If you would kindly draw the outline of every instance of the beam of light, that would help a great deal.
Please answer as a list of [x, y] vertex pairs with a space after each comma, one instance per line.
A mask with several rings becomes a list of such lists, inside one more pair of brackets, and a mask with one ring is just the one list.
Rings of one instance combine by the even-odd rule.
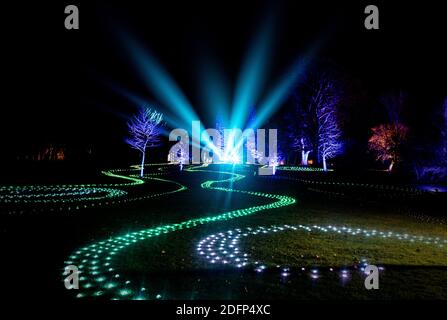
[[[136, 94], [115, 83], [109, 81], [105, 84], [113, 90], [113, 92], [118, 93], [122, 97], [129, 101], [133, 105], [139, 109], [144, 107], [149, 106], [153, 107], [158, 110], [158, 103], [151, 101]], [[178, 126], [181, 122], [178, 117], [176, 117], [172, 113], [168, 111], [169, 112], [163, 111], [163, 119], [170, 127], [174, 127]], [[162, 134], [167, 136], [170, 133], [166, 130], [162, 130]], [[128, 119], [128, 115], [124, 117]]]
[[220, 159], [222, 158], [221, 150], [214, 144], [214, 139], [213, 141], [207, 131], [202, 131], [202, 137], [201, 135], [202, 141], [202, 142], [204, 145], [202, 152], [208, 152], [212, 151], [216, 158]]
[[212, 121], [213, 126], [215, 121], [222, 123], [229, 123], [229, 116], [228, 114], [231, 103], [230, 98], [231, 92], [228, 80], [224, 75], [224, 72], [216, 62], [212, 61], [208, 58], [204, 58], [204, 60], [199, 67], [200, 93], [201, 103], [204, 108], [206, 115], [205, 119]]
[[272, 43], [271, 39], [273, 31], [274, 21], [272, 17], [269, 17], [261, 30], [258, 34], [250, 48], [248, 53], [245, 57], [243, 65], [241, 69], [236, 87], [231, 114], [230, 126], [234, 128], [240, 128], [244, 127], [246, 118], [251, 107], [256, 104], [266, 79], [266, 75], [271, 54]]
[[125, 48], [131, 57], [131, 60], [144, 82], [162, 104], [165, 107], [169, 108], [173, 114], [177, 114], [183, 123], [184, 124], [189, 124], [194, 120], [200, 120], [188, 100], [174, 80], [150, 52], [144, 49], [134, 40], [128, 35], [126, 35], [121, 37], [125, 44]]
[[267, 96], [262, 100], [257, 109], [257, 112], [255, 120], [249, 124], [249, 127], [258, 128], [274, 113], [287, 98], [293, 87], [297, 85], [309, 68], [314, 59], [332, 34], [333, 30], [327, 30], [318, 37], [316, 42], [312, 45], [304, 55], [295, 60], [295, 61], [285, 74], [281, 77], [279, 82], [274, 86], [272, 90], [268, 90]]
[[250, 124], [251, 127], [256, 128], [262, 125], [280, 106], [288, 96], [290, 92], [307, 70], [314, 56], [315, 48], [306, 55], [296, 61], [288, 71], [284, 74], [280, 80], [261, 102], [258, 109], [257, 116], [254, 120], [254, 122]]
[[[249, 119], [246, 128], [260, 128], [264, 123], [281, 105], [287, 98], [293, 88], [301, 79], [308, 69], [312, 61], [324, 41], [320, 39], [304, 56], [296, 60], [273, 88], [274, 89], [268, 91], [267, 95], [261, 102], [257, 109], [256, 116]], [[243, 108], [235, 114], [233, 110], [232, 119], [238, 124], [245, 124], [250, 107], [246, 105], [245, 108]], [[234, 135], [229, 138], [230, 145], [234, 145], [235, 149], [240, 148], [243, 143], [243, 139], [239, 139], [235, 141], [236, 137]], [[237, 116], [236, 120], [233, 119]]]
[[[178, 116], [175, 118], [167, 116], [168, 123], [174, 128], [188, 128], [190, 139], [191, 137], [191, 145], [201, 149], [200, 133], [198, 136], [199, 140], [193, 138], [197, 136], [193, 134], [189, 129], [194, 121], [199, 121], [200, 119], [192, 106], [186, 97], [176, 83], [158, 61], [151, 54], [136, 43], [136, 41], [129, 36], [122, 36], [122, 38], [135, 66], [148, 87], [162, 103], [164, 107], [168, 108], [171, 114]], [[214, 152], [218, 152], [205, 132], [204, 139], [206, 147], [210, 149]], [[216, 94], [216, 90], [223, 89], [217, 85], [212, 92]], [[204, 127], [201, 122], [199, 131], [204, 133]], [[165, 135], [169, 135], [169, 132], [165, 132]]]
[[[180, 120], [169, 119], [173, 128], [189, 128], [194, 121], [199, 121], [200, 119], [194, 110], [187, 98], [174, 80], [156, 59], [156, 58], [138, 44], [134, 39], [127, 35], [122, 35], [125, 46], [135, 66], [144, 82], [159, 100], [163, 106], [168, 108], [171, 113], [176, 115]], [[200, 137], [200, 133], [197, 140], [193, 139], [198, 136], [194, 135], [190, 130], [190, 135], [191, 145], [196, 146], [199, 150], [201, 146]], [[201, 125], [199, 129], [201, 133], [205, 128]]]
[[[219, 110], [219, 116], [224, 119], [227, 124], [226, 128], [245, 128], [250, 111], [260, 98], [260, 93], [265, 83], [272, 45], [272, 32], [274, 28], [274, 21], [272, 14], [266, 21], [254, 40], [244, 60], [238, 79], [232, 104], [231, 118], [228, 122], [228, 115], [227, 111], [229, 106], [228, 87], [217, 67], [208, 61], [209, 69], [202, 67], [203, 93], [202, 99], [207, 107], [213, 110]], [[163, 107], [166, 107], [175, 118], [170, 117], [169, 112], [166, 117], [169, 124], [174, 128], [190, 128], [191, 122], [200, 120], [187, 98], [169, 74], [148, 50], [139, 45], [131, 36], [122, 34], [122, 39], [133, 63], [147, 87], [152, 91]], [[249, 128], [256, 128], [263, 124], [268, 117], [272, 115], [286, 98], [291, 89], [307, 68], [315, 50], [311, 50], [309, 54], [295, 63], [266, 96], [261, 102], [256, 119], [250, 124]], [[238, 149], [243, 142], [235, 136], [234, 131], [225, 142], [224, 154], [219, 156], [223, 158], [234, 158], [233, 150]], [[205, 134], [204, 141], [205, 147], [217, 154], [221, 153]], [[193, 138], [191, 144], [199, 148], [202, 144], [200, 139], [195, 142]], [[201, 124], [200, 132], [204, 132], [204, 128]], [[132, 100], [139, 100], [131, 96]], [[195, 136], [190, 134], [191, 138]]]

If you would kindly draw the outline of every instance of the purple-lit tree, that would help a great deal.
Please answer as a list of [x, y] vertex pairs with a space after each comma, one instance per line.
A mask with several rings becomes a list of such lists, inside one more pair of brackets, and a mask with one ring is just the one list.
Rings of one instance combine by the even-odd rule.
[[277, 150], [276, 155], [269, 159], [269, 166], [272, 167], [273, 171], [273, 175], [277, 174], [276, 173], [276, 168], [279, 166], [284, 164], [284, 157], [281, 151]]
[[301, 152], [301, 165], [307, 165], [309, 156], [311, 153], [321, 162], [325, 171], [327, 170], [327, 160], [332, 158], [341, 153], [343, 149], [342, 138], [342, 133], [338, 117], [338, 112], [343, 96], [340, 83], [332, 76], [324, 72], [309, 74], [303, 82], [303, 86], [299, 87], [295, 95], [295, 110], [292, 116], [294, 118], [289, 123], [288, 131], [292, 146], [295, 150]]
[[444, 102], [443, 109], [443, 115], [444, 119], [443, 124], [442, 135], [441, 152], [440, 150], [441, 156], [441, 157], [443, 160], [444, 164], [447, 164], [447, 99], [446, 97]]
[[175, 146], [176, 146], [176, 148], [172, 148], [169, 155], [168, 160], [171, 163], [178, 163], [179, 165], [180, 171], [182, 171], [185, 164], [189, 163], [189, 145], [187, 144], [183, 141], [179, 141]]
[[219, 135], [219, 139], [220, 140], [216, 141], [215, 145], [219, 146], [218, 153], [216, 158], [217, 158], [221, 161], [223, 160], [225, 153], [225, 146], [224, 135], [225, 129], [221, 122], [217, 121], [216, 124], [215, 129], [218, 131]]
[[295, 93], [295, 107], [293, 112], [287, 116], [288, 127], [287, 130], [291, 149], [301, 153], [301, 165], [306, 166], [308, 165], [309, 154], [313, 151], [315, 146], [314, 139], [317, 131], [316, 120], [315, 106], [312, 99], [312, 90], [308, 85], [304, 88], [299, 88], [301, 89]]
[[132, 118], [128, 123], [128, 128], [130, 136], [126, 141], [131, 147], [141, 152], [141, 163], [140, 176], [142, 177], [144, 173], [144, 166], [147, 148], [158, 146], [160, 143], [159, 137], [161, 133], [161, 128], [163, 124], [163, 114], [156, 111], [150, 108], [146, 107], [139, 111], [139, 113]]
[[445, 98], [441, 112], [435, 112], [435, 118], [441, 120], [435, 127], [439, 128], [440, 138], [434, 145], [427, 148], [429, 149], [428, 156], [431, 160], [427, 161], [426, 162], [425, 157], [422, 165], [416, 165], [416, 172], [418, 176], [418, 179], [423, 178], [421, 179], [432, 181], [430, 182], [446, 181], [447, 177], [447, 98]]
[[324, 90], [321, 94], [323, 95], [322, 99], [319, 103], [317, 108], [318, 130], [318, 146], [323, 165], [323, 170], [327, 172], [327, 160], [336, 156], [342, 152], [343, 148], [342, 137], [342, 132], [337, 117], [337, 112], [339, 97], [336, 93], [332, 93], [332, 83], [328, 82], [323, 85]]

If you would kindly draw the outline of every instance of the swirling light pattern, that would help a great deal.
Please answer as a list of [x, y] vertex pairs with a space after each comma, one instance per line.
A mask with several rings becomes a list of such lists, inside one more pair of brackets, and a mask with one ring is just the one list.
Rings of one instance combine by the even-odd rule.
[[[238, 173], [207, 170], [199, 170], [207, 165], [196, 167], [188, 167], [183, 171], [190, 172], [202, 172], [217, 173], [228, 175], [228, 179], [206, 181], [201, 184], [202, 188], [225, 192], [245, 194], [275, 200], [270, 203], [246, 208], [228, 211], [215, 215], [211, 215], [200, 218], [191, 219], [178, 223], [168, 224], [141, 230], [95, 242], [78, 249], [64, 262], [65, 266], [77, 265], [80, 275], [80, 288], [75, 296], [79, 298], [90, 297], [100, 297], [112, 299], [164, 299], [169, 297], [153, 290], [149, 287], [140, 287], [131, 282], [124, 274], [115, 269], [114, 262], [129, 250], [137, 243], [177, 231], [194, 228], [209, 223], [226, 221], [232, 219], [253, 214], [260, 211], [278, 208], [294, 204], [297, 200], [288, 196], [236, 189], [215, 185], [225, 183], [232, 186], [234, 182], [241, 180], [246, 176]], [[354, 236], [373, 237], [413, 242], [423, 242], [427, 244], [436, 245], [442, 248], [447, 245], [447, 241], [439, 238], [410, 235], [400, 233], [332, 226], [309, 226], [299, 225], [295, 226], [286, 225], [282, 226], [259, 227], [231, 230], [225, 233], [218, 233], [201, 240], [196, 249], [199, 255], [214, 264], [224, 264], [243, 269], [251, 268], [252, 271], [259, 273], [265, 272], [271, 268], [259, 261], [252, 261], [249, 255], [243, 252], [239, 246], [240, 240], [244, 237], [256, 234], [266, 234], [288, 230], [295, 231], [301, 230], [309, 232], [329, 232]], [[364, 259], [357, 265], [343, 268], [329, 267], [328, 272], [338, 272], [341, 279], [349, 279], [353, 269], [357, 268], [362, 271], [369, 263]], [[281, 278], [287, 278], [295, 272], [295, 268], [291, 268], [287, 266], [276, 266]], [[309, 273], [309, 277], [315, 280], [319, 278], [322, 269], [314, 268], [307, 269], [303, 266], [298, 271]], [[152, 178], [145, 176], [145, 178], [165, 181], [178, 185], [178, 190], [149, 196], [155, 197], [187, 189], [177, 182], [164, 179]]]
[[[378, 238], [433, 245], [440, 248], [447, 246], [447, 240], [440, 239], [439, 237], [430, 237], [418, 236], [388, 231], [382, 231], [348, 227], [344, 226], [340, 227], [330, 225], [326, 226], [315, 225], [309, 226], [301, 225], [294, 225], [272, 226], [266, 227], [262, 226], [238, 228], [224, 232], [209, 235], [198, 242], [196, 249], [198, 256], [213, 265], [222, 265], [240, 269], [251, 270], [257, 273], [263, 273], [271, 269], [282, 277], [289, 277], [292, 272], [290, 266], [275, 265], [273, 268], [262, 262], [253, 259], [249, 253], [243, 251], [241, 244], [245, 238], [255, 235], [260, 235], [267, 236], [278, 232], [293, 231], [293, 232], [304, 231], [309, 235], [316, 232], [321, 233], [333, 233], [343, 235], [370, 238]], [[359, 263], [346, 267], [334, 267], [321, 268], [304, 266], [294, 267], [297, 272], [306, 272], [311, 279], [319, 279], [321, 271], [338, 272], [341, 279], [348, 279], [352, 272], [359, 271], [364, 272], [368, 263], [366, 259], [362, 259]], [[378, 268], [383, 271], [383, 266]]]
[[[86, 184], [72, 185], [68, 184], [60, 185], [40, 185], [18, 186], [0, 186], [0, 203], [7, 205], [24, 205], [20, 208], [15, 207], [6, 212], [10, 214], [24, 213], [30, 211], [34, 213], [39, 212], [55, 212], [79, 210], [94, 207], [106, 206], [138, 201], [186, 190], [185, 186], [173, 181], [152, 177], [165, 174], [164, 172], [152, 173], [146, 174], [143, 180], [137, 175], [125, 175], [117, 173], [128, 172], [132, 170], [139, 170], [139, 166], [132, 166], [132, 169], [115, 169], [101, 172], [106, 176], [125, 180], [129, 182], [118, 183]], [[150, 180], [174, 184], [179, 188], [172, 191], [146, 195], [142, 195], [128, 196], [128, 192], [117, 188], [138, 186], [145, 183], [145, 180]], [[171, 164], [150, 164], [146, 166], [161, 166], [160, 171]], [[45, 206], [31, 206], [35, 204], [42, 204]]]
[[[103, 296], [114, 299], [157, 299], [164, 298], [158, 293], [152, 293], [146, 288], [138, 288], [132, 287], [131, 282], [115, 270], [113, 263], [117, 256], [136, 243], [165, 234], [206, 224], [220, 221], [224, 221], [253, 214], [260, 211], [277, 208], [294, 204], [296, 200], [288, 196], [241, 190], [213, 185], [228, 182], [232, 183], [246, 177], [238, 173], [220, 171], [221, 174], [230, 175], [228, 179], [206, 181], [201, 184], [202, 188], [249, 195], [271, 199], [276, 201], [266, 204], [228, 211], [217, 215], [187, 220], [179, 223], [169, 224], [129, 233], [124, 235], [93, 243], [78, 250], [70, 256], [65, 265], [76, 265], [81, 275], [80, 279], [80, 288], [77, 298]], [[184, 170], [191, 172], [198, 171], [216, 173], [216, 171], [206, 170], [200, 170], [194, 166]], [[177, 182], [171, 181], [173, 183], [178, 184]]]
[[127, 194], [127, 192], [118, 189], [93, 187], [53, 186], [4, 186], [0, 188], [0, 202], [8, 204], [10, 203], [15, 204], [41, 203], [48, 204], [63, 202], [66, 203], [70, 202], [99, 200], [109, 198], [119, 197]]

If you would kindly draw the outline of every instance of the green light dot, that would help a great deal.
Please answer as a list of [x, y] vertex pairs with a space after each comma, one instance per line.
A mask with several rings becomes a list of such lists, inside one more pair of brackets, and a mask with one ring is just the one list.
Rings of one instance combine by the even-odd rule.
[[129, 289], [123, 289], [119, 291], [119, 295], [123, 296], [127, 296], [131, 294], [133, 292]]

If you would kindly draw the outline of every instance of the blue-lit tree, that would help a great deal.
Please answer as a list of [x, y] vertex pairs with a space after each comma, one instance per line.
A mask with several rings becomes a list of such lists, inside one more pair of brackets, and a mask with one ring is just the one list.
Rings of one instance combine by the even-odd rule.
[[182, 171], [185, 164], [189, 164], [189, 145], [187, 144], [183, 141], [179, 141], [175, 146], [176, 147], [171, 148], [168, 158], [169, 163], [178, 163], [179, 165], [180, 171]]
[[284, 164], [284, 157], [282, 152], [278, 150], [277, 149], [276, 155], [270, 158], [269, 161], [269, 166], [272, 167], [273, 171], [272, 172], [274, 176], [276, 173], [276, 168], [279, 166]]
[[334, 75], [324, 71], [322, 72], [312, 72], [306, 75], [302, 85], [298, 87], [295, 93], [295, 106], [294, 111], [289, 117], [289, 123], [288, 130], [292, 148], [301, 153], [301, 165], [307, 165], [310, 156], [319, 161], [322, 165], [325, 171], [327, 170], [327, 161], [341, 153], [343, 149], [342, 136], [342, 132], [338, 115], [343, 96], [341, 81]]
[[315, 95], [316, 110], [318, 127], [318, 148], [322, 161], [324, 171], [327, 171], [327, 160], [336, 156], [342, 152], [343, 147], [342, 138], [342, 134], [337, 115], [337, 111], [340, 103], [341, 97], [334, 84], [330, 79], [322, 77], [320, 80], [318, 88]]
[[444, 102], [443, 109], [443, 115], [444, 119], [442, 133], [442, 137], [441, 150], [440, 152], [442, 160], [443, 158], [444, 164], [447, 164], [447, 99], [446, 97]]
[[314, 140], [316, 135], [317, 129], [314, 104], [312, 102], [312, 89], [308, 86], [305, 88], [300, 88], [301, 90], [297, 91], [295, 95], [295, 106], [293, 112], [287, 116], [288, 128], [287, 129], [291, 149], [301, 153], [301, 165], [306, 166], [308, 165], [309, 154], [314, 150], [315, 144]]
[[439, 127], [439, 139], [432, 145], [428, 147], [428, 158], [432, 159], [426, 162], [425, 157], [422, 165], [416, 164], [416, 172], [419, 179], [428, 180], [432, 182], [446, 181], [447, 177], [447, 98], [445, 98], [441, 112], [435, 112], [435, 119], [439, 119], [442, 121], [434, 121], [434, 123], [438, 122], [439, 123], [433, 127]]
[[333, 76], [323, 72], [308, 75], [305, 81], [305, 85], [297, 90], [296, 95], [296, 105], [294, 114], [295, 120], [289, 124], [289, 137], [292, 138], [292, 146], [297, 150], [301, 152], [301, 161], [302, 165], [307, 165], [308, 159], [310, 153], [315, 153], [315, 157], [321, 162], [325, 171], [327, 170], [327, 161], [341, 153], [343, 149], [342, 136], [342, 132], [338, 116], [338, 112], [343, 96], [340, 85]]
[[132, 118], [128, 123], [128, 128], [130, 136], [126, 141], [131, 147], [137, 150], [141, 153], [141, 163], [140, 176], [142, 177], [144, 173], [144, 166], [147, 148], [158, 146], [160, 143], [161, 128], [163, 124], [163, 114], [145, 106], [139, 113]]
[[225, 129], [221, 122], [217, 121], [216, 124], [215, 128], [219, 133], [219, 141], [217, 141], [216, 140], [215, 145], [219, 146], [219, 149], [217, 150], [219, 153], [216, 158], [220, 159], [218, 160], [222, 162], [225, 155], [225, 146], [224, 135]]

